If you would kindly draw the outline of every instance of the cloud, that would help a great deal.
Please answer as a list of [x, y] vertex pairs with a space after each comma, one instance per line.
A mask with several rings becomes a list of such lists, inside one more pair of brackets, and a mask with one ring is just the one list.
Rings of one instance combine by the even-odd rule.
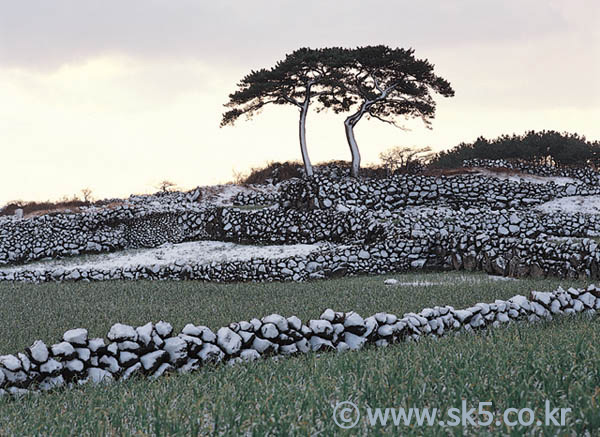
[[[351, 46], [382, 43], [392, 46], [415, 47], [416, 56], [432, 60], [438, 73], [452, 82], [457, 94], [453, 99], [439, 99], [438, 112], [431, 132], [416, 121], [408, 124], [414, 129], [407, 133], [374, 121], [363, 121], [356, 131], [364, 161], [376, 161], [380, 152], [393, 145], [431, 145], [437, 150], [475, 139], [479, 135], [493, 136], [532, 129], [567, 130], [600, 139], [600, 87], [597, 79], [600, 75], [600, 4], [597, 0], [543, 1], [534, 0], [413, 2], [387, 1], [263, 0], [245, 1], [163, 0], [93, 1], [81, 0], [3, 0], [0, 18], [0, 136], [7, 165], [0, 174], [0, 204], [12, 198], [36, 199], [55, 198], [89, 185], [97, 197], [125, 196], [133, 192], [151, 191], [159, 180], [169, 179], [186, 188], [231, 179], [231, 169], [244, 171], [270, 160], [299, 159], [295, 108], [269, 108], [250, 122], [239, 122], [234, 128], [218, 128], [223, 104], [239, 79], [251, 69], [269, 66], [288, 52], [302, 46]], [[349, 158], [341, 116], [310, 113], [307, 134], [312, 161]]]
[[[0, 204], [15, 198], [40, 200], [78, 193], [81, 188], [89, 186], [97, 197], [126, 196], [133, 192], [152, 192], [159, 180], [168, 179], [185, 188], [231, 180], [232, 170], [245, 171], [268, 161], [296, 159], [300, 157], [297, 137], [298, 113], [293, 107], [270, 107], [250, 121], [241, 121], [233, 127], [219, 128], [222, 105], [239, 76], [226, 71], [214, 71], [196, 60], [179, 63], [145, 61], [122, 57], [107, 56], [94, 59], [75, 66], [63, 66], [51, 73], [8, 70], [0, 72], [0, 136], [4, 145], [3, 158], [6, 165], [0, 173]], [[493, 136], [532, 129], [552, 129], [578, 132], [592, 138], [600, 138], [600, 110], [566, 107], [528, 108], [534, 98], [511, 94], [507, 100], [517, 102], [512, 106], [501, 105], [492, 98], [496, 92], [480, 85], [484, 80], [476, 72], [463, 78], [464, 71], [456, 70], [458, 90], [463, 94], [451, 99], [439, 99], [438, 113], [431, 130], [426, 130], [418, 119], [408, 123], [412, 130], [405, 132], [376, 121], [364, 120], [357, 128], [356, 134], [365, 162], [375, 162], [380, 152], [395, 145], [431, 145], [437, 150], [475, 139], [479, 135]], [[308, 146], [313, 162], [331, 159], [346, 159], [350, 156], [343, 129], [343, 115], [310, 112], [308, 123]], [[470, 92], [471, 88], [484, 89], [478, 100], [476, 91]], [[508, 92], [511, 86], [508, 80], [501, 90]]]
[[233, 63], [255, 61], [260, 64], [274, 61], [285, 52], [301, 46], [345, 45], [349, 46], [380, 43], [402, 46], [445, 47], [476, 41], [480, 43], [523, 40], [564, 32], [577, 27], [576, 18], [585, 13], [574, 1], [566, 11], [549, 3], [530, 0], [507, 0], [500, 2], [483, 2], [479, 0], [462, 0], [450, 2], [394, 2], [387, 0], [349, 0], [339, 1], [305, 0], [301, 2], [285, 0], [217, 1], [177, 0], [106, 0], [102, 1], [68, 0], [31, 0], [27, 1], [5, 1], [0, 16], [0, 66], [48, 69], [102, 55], [121, 53], [129, 56], [159, 58], [186, 57], [198, 60]]

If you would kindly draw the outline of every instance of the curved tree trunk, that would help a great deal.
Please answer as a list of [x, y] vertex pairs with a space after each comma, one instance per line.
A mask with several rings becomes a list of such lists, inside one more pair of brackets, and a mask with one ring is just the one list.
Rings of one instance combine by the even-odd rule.
[[299, 136], [301, 152], [302, 157], [304, 165], [305, 172], [308, 178], [313, 176], [313, 170], [308, 153], [307, 149], [306, 140], [306, 119], [308, 111], [308, 101], [307, 99], [300, 109], [299, 130]]
[[313, 80], [306, 83], [306, 88], [304, 101], [301, 103], [294, 101], [299, 108], [300, 112], [299, 127], [299, 137], [302, 159], [303, 159], [304, 169], [307, 177], [313, 177], [313, 168], [308, 154], [306, 142], [306, 119], [311, 98], [311, 89], [314, 84]]
[[360, 163], [361, 159], [358, 147], [353, 130], [356, 124], [360, 121], [364, 114], [368, 112], [371, 107], [378, 102], [386, 99], [389, 94], [397, 85], [393, 85], [384, 90], [378, 87], [381, 92], [377, 97], [371, 100], [364, 100], [358, 111], [346, 118], [344, 122], [346, 136], [351, 152], [352, 159], [351, 176], [355, 178], [359, 177]]
[[351, 176], [358, 179], [360, 166], [361, 158], [360, 154], [355, 137], [354, 132], [354, 128], [355, 122], [353, 122], [352, 116], [346, 119], [344, 123], [346, 136], [351, 152], [352, 159], [351, 172]]
[[351, 153], [352, 158], [351, 177], [358, 178], [359, 174], [361, 157], [354, 133], [354, 128], [369, 108], [372, 102], [366, 100], [361, 106], [359, 110], [345, 119], [344, 123], [346, 136]]

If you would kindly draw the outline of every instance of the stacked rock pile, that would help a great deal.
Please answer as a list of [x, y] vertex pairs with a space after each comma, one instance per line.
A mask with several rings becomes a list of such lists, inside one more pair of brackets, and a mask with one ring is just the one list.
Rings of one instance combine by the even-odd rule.
[[118, 323], [110, 328], [107, 338], [88, 338], [88, 331], [82, 328], [67, 330], [60, 342], [49, 346], [38, 339], [22, 353], [0, 356], [0, 394], [19, 394], [58, 387], [127, 379], [134, 375], [156, 378], [168, 372], [190, 372], [208, 364], [223, 362], [231, 364], [275, 356], [286, 356], [310, 352], [358, 350], [367, 344], [385, 346], [411, 339], [416, 340], [425, 336], [439, 337], [459, 330], [470, 331], [499, 326], [514, 321], [537, 321], [551, 318], [555, 315], [586, 313], [593, 316], [600, 308], [600, 288], [591, 285], [586, 289], [558, 289], [552, 292], [532, 292], [529, 297], [518, 295], [506, 301], [498, 300], [492, 303], [479, 303], [466, 309], [456, 310], [450, 306], [426, 308], [418, 313], [407, 313], [402, 317], [382, 312], [363, 319], [357, 312], [337, 312], [330, 309], [324, 310], [319, 319], [309, 320], [305, 325], [297, 316], [285, 317], [275, 314], [258, 319], [233, 323], [214, 332], [206, 326], [187, 324], [178, 335], [173, 335], [173, 326], [163, 321], [136, 327]]
[[354, 178], [332, 179], [321, 176], [316, 176], [310, 180], [293, 179], [280, 185], [280, 204], [289, 208], [305, 208], [309, 207], [326, 209], [336, 207], [340, 204], [348, 206], [365, 206], [371, 209], [396, 209], [401, 207], [443, 203], [457, 207], [464, 206], [485, 206], [495, 209], [530, 207], [557, 198], [579, 195], [586, 196], [600, 194], [600, 187], [598, 183], [587, 185], [583, 183], [575, 183], [563, 185], [557, 185], [552, 182], [545, 184], [506, 180], [478, 175], [464, 175], [448, 177], [440, 177], [405, 175], [399, 175], [384, 179], [359, 180]]
[[173, 191], [159, 192], [147, 195], [132, 195], [127, 198], [127, 203], [135, 205], [144, 206], [151, 205], [155, 207], [166, 206], [170, 206], [174, 207], [189, 204], [197, 203], [201, 201], [203, 197], [203, 191], [201, 187], [196, 187], [196, 188], [186, 192], [178, 191]]
[[368, 212], [343, 212], [332, 210], [287, 210], [279, 208], [250, 211], [242, 211], [235, 208], [191, 206], [187, 208], [161, 207], [157, 209], [123, 205], [112, 210], [91, 211], [81, 214], [64, 214], [48, 215], [20, 221], [11, 221], [0, 225], [0, 265], [28, 262], [44, 258], [52, 258], [143, 247], [157, 247], [165, 243], [178, 243], [184, 241], [212, 240], [254, 244], [310, 244], [322, 241], [345, 243], [360, 241], [371, 242], [381, 237], [383, 230]]
[[272, 192], [256, 191], [251, 191], [249, 192], [240, 192], [233, 197], [232, 200], [233, 205], [237, 206], [252, 205], [272, 205], [279, 202], [279, 196], [276, 191]]
[[600, 252], [598, 243], [594, 240], [588, 238], [561, 240], [554, 240], [543, 234], [539, 235], [535, 238], [493, 237], [483, 233], [475, 235], [440, 235], [438, 239], [437, 252], [444, 260], [443, 264], [458, 270], [463, 268], [467, 270], [482, 270], [490, 274], [515, 277], [519, 278], [529, 276], [537, 277], [554, 276], [564, 278], [576, 278], [583, 277], [600, 278]]
[[132, 280], [144, 279], [157, 280], [175, 280], [190, 279], [217, 282], [261, 281], [300, 281], [366, 273], [385, 273], [395, 271], [405, 271], [412, 266], [416, 267], [424, 265], [426, 260], [436, 258], [428, 242], [424, 240], [401, 240], [393, 239], [380, 242], [367, 246], [361, 244], [340, 246], [322, 245], [319, 250], [303, 256], [298, 255], [282, 258], [256, 258], [245, 261], [228, 261], [204, 263], [201, 259], [194, 263], [175, 260], [170, 264], [108, 268], [88, 266], [64, 268], [41, 265], [34, 268], [18, 267], [10, 269], [0, 270], [0, 280], [35, 282], [64, 281], [95, 281], [119, 279]]
[[[146, 265], [120, 269], [47, 270], [0, 272], [0, 280], [46, 281], [51, 280], [163, 279], [193, 278], [218, 281], [311, 279], [344, 272], [351, 274], [399, 272], [411, 268], [438, 266], [457, 268], [480, 268], [489, 272], [521, 276], [528, 272], [572, 277], [584, 273], [596, 278], [598, 269], [597, 247], [590, 241], [560, 242], [557, 237], [592, 237], [600, 234], [600, 215], [561, 213], [544, 214], [522, 207], [565, 195], [600, 193], [600, 184], [590, 185], [583, 183], [565, 185], [520, 183], [476, 176], [439, 177], [397, 176], [386, 179], [357, 180], [349, 178], [333, 179], [322, 173], [310, 181], [292, 180], [282, 184], [280, 200], [284, 206], [251, 211], [202, 205], [196, 202], [202, 191], [151, 196], [131, 197], [135, 202], [102, 209], [93, 209], [77, 214], [61, 213], [21, 220], [11, 219], [0, 224], [0, 264], [17, 264], [42, 259], [143, 247], [156, 247], [164, 243], [204, 240], [226, 241], [247, 244], [287, 244], [328, 242], [346, 245], [318, 256], [273, 261], [261, 260], [192, 265], [175, 261], [167, 266]], [[431, 205], [430, 212], [423, 214], [427, 207], [397, 208], [403, 205]]]
[[463, 208], [455, 210], [445, 207], [431, 208], [405, 209], [400, 211], [395, 211], [379, 219], [385, 222], [393, 222], [395, 231], [407, 237], [417, 238], [428, 233], [443, 230], [448, 233], [454, 233], [458, 235], [487, 233], [491, 238], [504, 237], [535, 238], [540, 235], [544, 234], [556, 237], [590, 237], [600, 235], [600, 215], [596, 215], [577, 213], [543, 213], [531, 210], [492, 210], [488, 208]]
[[487, 159], [463, 160], [463, 167], [494, 168], [511, 169], [520, 171], [524, 173], [541, 176], [550, 177], [565, 177], [577, 179], [588, 185], [598, 184], [600, 180], [600, 174], [594, 168], [588, 167], [559, 167], [544, 165], [538, 165], [524, 161], [493, 160]]
[[244, 212], [235, 209], [217, 208], [204, 226], [207, 232], [214, 240], [257, 244], [309, 244], [322, 241], [338, 243], [369, 242], [382, 238], [384, 230], [372, 217], [370, 213], [365, 211], [357, 212], [352, 211], [342, 212], [331, 210], [302, 210], [266, 209]]
[[409, 237], [403, 230], [386, 232], [386, 238], [369, 244], [336, 245], [326, 245], [308, 254], [275, 259], [261, 258], [246, 260], [203, 263], [201, 259], [196, 263], [174, 261], [168, 264], [107, 268], [88, 266], [64, 268], [41, 265], [34, 268], [22, 267], [0, 270], [0, 280], [36, 282], [57, 281], [96, 281], [118, 279], [136, 280], [140, 279], [175, 280], [190, 279], [220, 282], [255, 281], [300, 281], [361, 274], [382, 274], [423, 268], [481, 270], [491, 274], [516, 277], [532, 276], [536, 277], [553, 276], [575, 278], [583, 275], [593, 278], [600, 278], [600, 248], [593, 238], [551, 238], [542, 233], [533, 238], [517, 236], [503, 236], [487, 232], [449, 232], [440, 225], [440, 229], [426, 228], [413, 230]]
[[130, 220], [124, 228], [124, 235], [127, 247], [138, 247], [153, 248], [165, 243], [178, 243], [184, 241], [186, 236], [184, 229], [179, 222], [177, 214], [167, 213], [155, 213]]
[[0, 263], [8, 264], [23, 261], [136, 247], [154, 247], [163, 243], [196, 240], [212, 240], [267, 244], [280, 243], [289, 244], [325, 241], [350, 244], [359, 241], [367, 245], [381, 239], [392, 232], [380, 223], [392, 222], [400, 238], [418, 238], [436, 231], [461, 234], [478, 234], [484, 232], [491, 237], [509, 237], [532, 238], [545, 234], [557, 237], [584, 237], [600, 234], [600, 215], [555, 213], [545, 214], [516, 210], [481, 208], [456, 209], [442, 208], [425, 213], [409, 209], [385, 215], [359, 208], [342, 210], [296, 210], [270, 209], [246, 212], [228, 208], [210, 208], [196, 211], [157, 213], [118, 219], [104, 212], [99, 215], [108, 217], [91, 219], [88, 215], [68, 215], [46, 216], [0, 227]]
[[49, 214], [22, 220], [11, 220], [0, 224], [0, 264], [27, 262], [44, 258], [52, 258], [110, 251], [139, 247], [155, 247], [168, 241], [174, 243], [182, 241], [184, 229], [178, 219], [181, 212], [190, 210], [165, 206], [134, 206], [124, 204], [111, 209], [92, 209], [83, 213], [63, 213]]

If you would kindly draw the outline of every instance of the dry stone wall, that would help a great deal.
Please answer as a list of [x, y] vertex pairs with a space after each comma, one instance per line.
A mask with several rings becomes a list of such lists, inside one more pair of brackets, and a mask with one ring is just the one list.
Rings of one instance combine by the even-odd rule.
[[174, 262], [166, 265], [157, 265], [126, 267], [107, 269], [88, 267], [53, 267], [29, 269], [25, 268], [0, 271], [0, 280], [35, 282], [62, 281], [95, 281], [119, 279], [124, 280], [148, 279], [153, 280], [178, 280], [189, 279], [216, 282], [260, 281], [300, 281], [371, 273], [378, 274], [407, 271], [412, 268], [421, 268], [426, 264], [430, 266], [438, 265], [431, 243], [425, 240], [395, 240], [386, 240], [369, 245], [356, 244], [352, 245], [330, 245], [307, 255], [273, 259], [265, 258], [256, 258], [246, 261], [211, 262], [207, 263]]
[[112, 210], [91, 211], [79, 214], [63, 214], [47, 215], [25, 220], [11, 220], [0, 225], [0, 265], [24, 263], [36, 260], [143, 247], [157, 247], [165, 243], [205, 240], [228, 241], [249, 244], [283, 244], [312, 243], [324, 241], [343, 243], [375, 240], [383, 231], [370, 215], [363, 212], [345, 212], [318, 210], [297, 210], [269, 209], [250, 211], [219, 207], [175, 206], [146, 208], [122, 206]]
[[383, 240], [371, 244], [329, 245], [307, 255], [275, 259], [257, 258], [245, 261], [212, 262], [208, 263], [174, 262], [164, 265], [151, 265], [105, 269], [90, 267], [15, 269], [0, 272], [0, 280], [37, 282], [78, 280], [91, 281], [118, 279], [182, 280], [188, 279], [218, 282], [256, 281], [301, 281], [362, 274], [381, 274], [426, 269], [482, 270], [490, 274], [517, 277], [534, 276], [538, 277], [553, 276], [565, 278], [577, 278], [583, 276], [600, 279], [600, 250], [596, 241], [588, 238], [553, 240], [544, 235], [534, 238], [526, 238], [490, 236], [486, 233], [472, 234], [454, 234], [437, 232], [416, 238], [404, 238], [392, 234]]
[[152, 202], [135, 201], [112, 209], [91, 210], [77, 214], [55, 214], [21, 220], [3, 220], [0, 224], [0, 265], [22, 264], [35, 260], [191, 241], [211, 240], [250, 244], [309, 244], [326, 241], [333, 245], [318, 253], [275, 260], [261, 259], [215, 263], [174, 262], [168, 265], [146, 265], [117, 269], [83, 268], [0, 271], [0, 280], [48, 281], [57, 280], [156, 279], [199, 279], [211, 281], [235, 281], [302, 280], [346, 274], [384, 273], [423, 268], [481, 269], [490, 273], [523, 276], [528, 274], [569, 277], [585, 274], [596, 278], [598, 269], [598, 246], [590, 237], [600, 235], [600, 215], [558, 213], [548, 214], [537, 211], [530, 206], [563, 195], [595, 193], [600, 188], [581, 183], [567, 185], [518, 183], [477, 176], [438, 178], [418, 176], [397, 176], [387, 179], [357, 180], [320, 175], [312, 180], [292, 180], [280, 186], [280, 205], [254, 210], [199, 205], [195, 202], [197, 192], [179, 196], [168, 194]]
[[330, 208], [354, 206], [364, 206], [370, 209], [396, 209], [409, 206], [429, 205], [442, 203], [456, 207], [480, 206], [498, 209], [530, 207], [557, 198], [580, 195], [581, 196], [600, 195], [600, 184], [590, 185], [582, 183], [558, 185], [551, 182], [547, 184], [538, 184], [523, 181], [519, 182], [477, 175], [466, 175], [447, 177], [437, 177], [402, 175], [388, 178], [363, 180], [351, 178], [333, 179], [323, 176], [317, 176], [308, 181], [295, 179], [281, 185], [280, 205], [290, 208]]
[[106, 338], [89, 338], [87, 328], [68, 329], [58, 343], [47, 345], [38, 339], [23, 352], [0, 356], [0, 395], [18, 395], [36, 391], [45, 391], [64, 386], [73, 387], [83, 384], [126, 380], [134, 376], [156, 378], [171, 372], [185, 373], [195, 371], [206, 365], [221, 363], [235, 364], [275, 356], [288, 356], [313, 352], [359, 350], [367, 345], [386, 346], [424, 337], [441, 337], [450, 333], [462, 331], [470, 332], [521, 321], [533, 322], [550, 319], [556, 315], [587, 314], [592, 317], [600, 308], [600, 289], [592, 285], [585, 289], [560, 289], [550, 292], [532, 292], [529, 297], [518, 295], [506, 301], [498, 300], [492, 303], [479, 303], [471, 307], [457, 310], [450, 306], [438, 306], [424, 309], [418, 313], [407, 313], [401, 317], [383, 312], [364, 318], [355, 312], [338, 312], [327, 308], [319, 318], [304, 322], [295, 316], [288, 317], [272, 314], [262, 318], [232, 323], [215, 331], [203, 325], [187, 324], [176, 336], [170, 323], [162, 321], [137, 327], [119, 323], [111, 327]]
[[205, 226], [211, 240], [226, 241], [253, 244], [308, 244], [323, 241], [327, 241], [336, 243], [365, 242], [374, 241], [382, 234], [383, 230], [367, 211], [355, 212], [351, 211], [341, 212], [333, 210], [286, 210], [279, 208], [273, 208], [244, 212], [235, 209], [217, 208], [207, 221]]
[[494, 160], [484, 159], [463, 160], [463, 167], [494, 168], [511, 169], [534, 175], [550, 177], [565, 177], [577, 179], [588, 185], [595, 185], [600, 183], [600, 173], [592, 167], [559, 167], [544, 165], [535, 165], [531, 163], [523, 161]]
[[438, 249], [444, 265], [455, 269], [482, 270], [490, 274], [517, 277], [532, 276], [536, 277], [555, 276], [563, 278], [600, 277], [600, 251], [595, 240], [585, 238], [576, 240], [554, 241], [541, 236], [536, 239], [502, 238], [492, 239], [484, 233], [474, 236], [453, 236], [448, 240], [442, 241]]
[[482, 270], [492, 274], [522, 277], [530, 275], [541, 276], [577, 277], [583, 275], [597, 279], [600, 249], [596, 240], [590, 237], [599, 235], [600, 219], [597, 215], [575, 214], [545, 214], [522, 211], [471, 209], [456, 211], [443, 209], [419, 209], [392, 216], [395, 224], [389, 238], [393, 239], [395, 234], [400, 238], [427, 239], [433, 251], [440, 257], [437, 261], [438, 265], [448, 268], [474, 270]]
[[28, 219], [4, 221], [0, 226], [0, 264], [22, 263], [45, 258], [53, 258], [117, 250], [134, 247], [155, 247], [166, 242], [179, 242], [183, 240], [183, 230], [172, 215], [177, 211], [172, 208], [151, 209], [138, 206], [130, 207], [126, 205], [111, 209], [94, 210], [82, 213], [69, 213], [49, 214]]
[[545, 234], [554, 237], [591, 237], [600, 235], [600, 215], [595, 215], [576, 213], [543, 213], [532, 210], [493, 210], [482, 208], [472, 208], [456, 210], [442, 207], [437, 209], [429, 208], [406, 209], [389, 214], [380, 214], [381, 220], [388, 220], [392, 222], [397, 233], [406, 237], [419, 237], [432, 232], [440, 231], [444, 233], [465, 234], [473, 234], [486, 233], [491, 236], [506, 237], [533, 238]]

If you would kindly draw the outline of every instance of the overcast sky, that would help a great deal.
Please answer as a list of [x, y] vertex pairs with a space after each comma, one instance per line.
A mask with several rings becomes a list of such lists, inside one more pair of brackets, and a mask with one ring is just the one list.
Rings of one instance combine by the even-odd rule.
[[[286, 1], [92, 0], [0, 0], [0, 204], [16, 199], [32, 200], [55, 199], [90, 187], [97, 198], [156, 191], [155, 185], [167, 178], [185, 189], [230, 180], [233, 170], [244, 172], [269, 160], [299, 159], [296, 109], [281, 107], [267, 109], [250, 121], [240, 120], [234, 127], [218, 128], [223, 106], [238, 80], [252, 69], [268, 67], [295, 48], [384, 44], [395, 47], [413, 47], [416, 55], [435, 64], [437, 73], [451, 82], [457, 95], [450, 99], [438, 98], [438, 110], [431, 131], [418, 122], [408, 122], [408, 133], [376, 121], [361, 121], [356, 131], [364, 162], [377, 162], [379, 153], [395, 145], [430, 145], [437, 151], [477, 137], [545, 129], [576, 132], [600, 140], [600, 1], [511, 0], [493, 1], [469, 0], [431, 2], [327, 0]], [[308, 123], [308, 148], [313, 162], [329, 159], [350, 159], [340, 115], [310, 113]]]

